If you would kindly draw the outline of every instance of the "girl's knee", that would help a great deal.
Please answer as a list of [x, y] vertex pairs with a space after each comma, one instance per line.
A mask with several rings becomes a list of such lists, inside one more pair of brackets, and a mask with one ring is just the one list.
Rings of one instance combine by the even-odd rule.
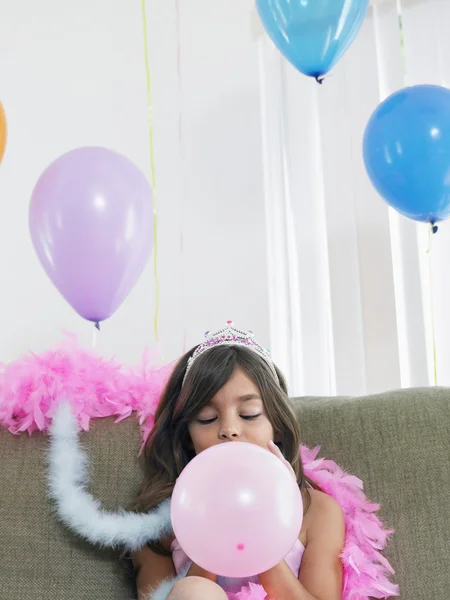
[[190, 576], [182, 579], [175, 584], [167, 599], [168, 600], [227, 600], [227, 596], [220, 586], [211, 581], [201, 577]]

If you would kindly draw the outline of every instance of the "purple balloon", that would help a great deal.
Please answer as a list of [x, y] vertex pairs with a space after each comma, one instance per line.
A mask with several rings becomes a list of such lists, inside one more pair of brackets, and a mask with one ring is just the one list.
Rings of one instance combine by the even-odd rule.
[[40, 261], [50, 278], [63, 296], [83, 318], [97, 323], [110, 317], [122, 303], [136, 283], [150, 255], [153, 246], [152, 189], [143, 173], [128, 159], [116, 152], [101, 147], [86, 147], [73, 150], [59, 157], [43, 172], [32, 193], [29, 215], [31, 238]]

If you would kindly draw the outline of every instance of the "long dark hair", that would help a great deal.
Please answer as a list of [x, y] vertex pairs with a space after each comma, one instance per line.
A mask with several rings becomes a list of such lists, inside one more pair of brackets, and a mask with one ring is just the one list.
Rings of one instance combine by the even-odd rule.
[[[195, 455], [188, 431], [188, 425], [203, 407], [210, 402], [215, 395], [231, 377], [236, 368], [240, 367], [259, 389], [267, 416], [273, 427], [276, 441], [284, 456], [293, 467], [307, 509], [310, 501], [307, 485], [299, 455], [300, 443], [299, 427], [288, 396], [286, 382], [281, 372], [276, 367], [277, 381], [265, 360], [255, 352], [242, 346], [228, 346], [222, 345], [210, 349], [197, 357], [193, 363], [183, 383], [188, 361], [196, 348], [192, 349], [179, 360], [167, 384], [157, 409], [154, 426], [146, 442], [144, 451], [146, 472], [143, 486], [137, 499], [135, 509], [139, 511], [149, 511], [162, 501], [171, 496], [176, 480], [184, 468]], [[156, 551], [163, 552], [161, 544], [151, 545]]]

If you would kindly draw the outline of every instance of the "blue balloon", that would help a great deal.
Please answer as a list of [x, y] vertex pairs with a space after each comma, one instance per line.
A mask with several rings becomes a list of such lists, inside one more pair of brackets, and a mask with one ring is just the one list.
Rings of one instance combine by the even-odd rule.
[[302, 73], [320, 80], [339, 60], [355, 38], [363, 22], [368, 8], [369, 0], [257, 0], [257, 9], [262, 22], [270, 37], [284, 56]]
[[443, 87], [431, 85], [419, 85], [399, 90], [380, 104], [373, 113], [366, 127], [363, 143], [364, 162], [369, 176], [374, 186], [387, 203], [400, 213], [414, 220], [434, 223], [450, 217], [450, 90]]

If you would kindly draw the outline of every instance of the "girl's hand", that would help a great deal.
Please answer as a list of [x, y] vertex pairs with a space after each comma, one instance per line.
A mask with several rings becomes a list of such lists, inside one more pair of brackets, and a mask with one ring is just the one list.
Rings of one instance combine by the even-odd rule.
[[297, 481], [297, 478], [291, 464], [284, 457], [282, 453], [276, 444], [271, 440], [268, 444], [267, 448], [268, 446], [269, 451], [273, 453], [286, 467], [289, 471], [294, 480]]

